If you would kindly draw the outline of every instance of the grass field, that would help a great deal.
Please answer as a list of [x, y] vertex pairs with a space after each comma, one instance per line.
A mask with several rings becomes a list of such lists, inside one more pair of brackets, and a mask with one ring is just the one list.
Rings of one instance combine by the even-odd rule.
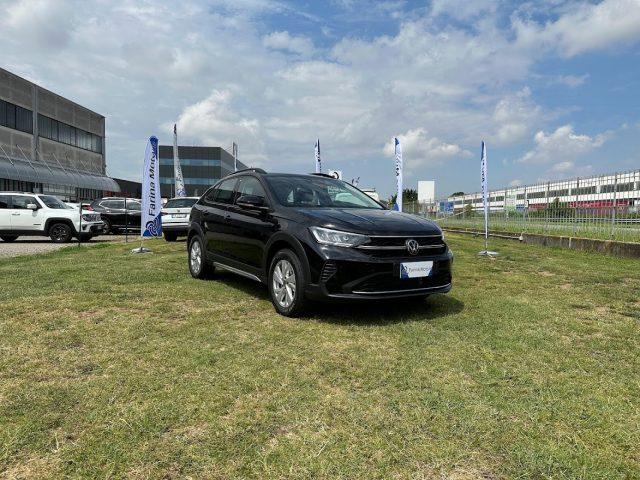
[[482, 241], [471, 237], [448, 235], [455, 256], [453, 292], [418, 302], [317, 307], [307, 318], [291, 319], [275, 315], [264, 287], [223, 272], [211, 281], [197, 281], [188, 276], [184, 243], [149, 242], [155, 254], [132, 256], [124, 244], [75, 247], [47, 255], [0, 260], [0, 478], [404, 478], [492, 479], [497, 478], [640, 478], [640, 264], [636, 261], [494, 240], [491, 246], [502, 254], [495, 260], [475, 258]]

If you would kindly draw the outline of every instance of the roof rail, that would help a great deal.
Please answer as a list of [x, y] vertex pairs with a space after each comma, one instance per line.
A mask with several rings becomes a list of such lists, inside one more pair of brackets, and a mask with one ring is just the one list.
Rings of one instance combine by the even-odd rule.
[[240, 173], [245, 172], [251, 171], [262, 174], [266, 174], [268, 173], [264, 170], [260, 168], [255, 168], [251, 167], [253, 168], [248, 168], [239, 170], [231, 173], [232, 174]]
[[334, 179], [338, 179], [334, 176], [326, 173], [322, 173], [315, 172], [310, 174], [310, 175], [319, 176]]

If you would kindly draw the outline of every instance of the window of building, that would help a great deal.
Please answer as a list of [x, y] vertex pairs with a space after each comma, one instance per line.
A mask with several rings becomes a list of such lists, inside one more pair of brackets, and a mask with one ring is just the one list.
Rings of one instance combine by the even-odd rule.
[[20, 131], [28, 133], [33, 133], [33, 120], [32, 111], [16, 105], [16, 124], [15, 128]]

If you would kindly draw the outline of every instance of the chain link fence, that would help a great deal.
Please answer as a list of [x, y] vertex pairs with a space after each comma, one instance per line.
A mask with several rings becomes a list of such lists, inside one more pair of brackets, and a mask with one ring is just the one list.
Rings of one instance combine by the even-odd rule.
[[[640, 242], [640, 170], [554, 182], [548, 182], [490, 191], [490, 204], [489, 227], [491, 232], [504, 232], [516, 234], [531, 233], [550, 235], [580, 237], [631, 242]], [[484, 221], [481, 193], [472, 193], [432, 202], [406, 203], [402, 210], [436, 220], [442, 227], [472, 229], [484, 231]]]

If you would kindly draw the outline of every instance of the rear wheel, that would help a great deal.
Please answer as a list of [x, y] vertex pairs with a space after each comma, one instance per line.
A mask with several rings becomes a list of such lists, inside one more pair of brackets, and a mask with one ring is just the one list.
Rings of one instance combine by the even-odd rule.
[[49, 235], [51, 239], [54, 243], [66, 243], [70, 241], [72, 236], [72, 232], [70, 226], [64, 223], [55, 223], [50, 227], [49, 231]]
[[210, 277], [214, 271], [214, 267], [207, 262], [204, 254], [204, 250], [202, 241], [199, 236], [194, 236], [190, 242], [188, 252], [188, 263], [190, 272], [193, 278], [204, 279]]
[[276, 311], [282, 315], [290, 317], [297, 317], [303, 312], [306, 302], [304, 295], [306, 289], [307, 283], [302, 265], [297, 255], [292, 251], [288, 249], [283, 249], [276, 253], [271, 263], [269, 273], [268, 284], [272, 302]]
[[176, 241], [177, 237], [177, 234], [174, 232], [164, 232], [164, 237], [167, 242], [172, 242]]
[[7, 243], [15, 241], [18, 237], [17, 235], [2, 235], [0, 238], [1, 239], [5, 242], [7, 242]]
[[110, 220], [106, 219], [103, 219], [104, 226], [103, 227], [103, 234], [114, 234], [113, 227]]

